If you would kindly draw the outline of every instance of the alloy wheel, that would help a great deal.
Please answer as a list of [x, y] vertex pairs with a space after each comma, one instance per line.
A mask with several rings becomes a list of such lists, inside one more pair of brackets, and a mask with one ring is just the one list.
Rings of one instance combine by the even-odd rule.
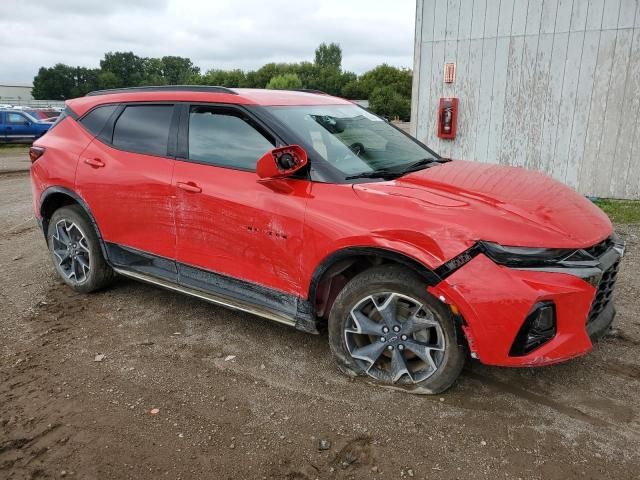
[[55, 224], [55, 231], [51, 238], [53, 249], [53, 253], [58, 263], [59, 269], [68, 280], [78, 284], [85, 282], [90, 272], [90, 255], [87, 237], [77, 224], [66, 219], [62, 219]]
[[351, 311], [344, 330], [346, 345], [350, 354], [368, 375], [385, 383], [419, 383], [433, 375], [441, 365], [444, 359], [446, 343], [442, 329], [431, 310], [418, 300], [395, 292], [384, 292], [368, 296], [358, 301]]

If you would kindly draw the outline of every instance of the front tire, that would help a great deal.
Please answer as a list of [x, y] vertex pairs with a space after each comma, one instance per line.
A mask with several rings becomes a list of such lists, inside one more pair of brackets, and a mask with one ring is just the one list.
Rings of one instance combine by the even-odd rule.
[[427, 292], [425, 283], [409, 270], [394, 266], [380, 266], [362, 272], [349, 281], [336, 298], [329, 317], [329, 340], [331, 349], [340, 369], [351, 376], [370, 376], [376, 383], [400, 387], [415, 393], [438, 394], [450, 388], [458, 377], [466, 361], [466, 351], [458, 340], [454, 323], [447, 307]]
[[111, 283], [115, 275], [112, 269], [105, 261], [96, 231], [81, 207], [77, 205], [69, 205], [56, 210], [49, 221], [47, 232], [47, 240], [53, 263], [58, 274], [67, 285], [77, 292], [88, 293], [104, 288]]

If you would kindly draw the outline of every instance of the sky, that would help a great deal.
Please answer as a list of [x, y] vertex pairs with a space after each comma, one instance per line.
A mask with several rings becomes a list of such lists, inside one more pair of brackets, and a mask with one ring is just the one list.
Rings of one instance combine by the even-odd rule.
[[31, 83], [40, 67], [63, 63], [74, 66], [97, 67], [104, 53], [110, 51], [131, 51], [142, 57], [159, 57], [170, 55], [189, 57], [203, 72], [212, 68], [231, 69], [255, 69], [269, 62], [313, 61], [315, 48], [322, 42], [338, 42], [343, 49], [343, 69], [360, 74], [384, 62], [399, 67], [411, 67], [413, 55], [415, 0], [119, 0], [2, 0], [0, 20], [0, 83]]

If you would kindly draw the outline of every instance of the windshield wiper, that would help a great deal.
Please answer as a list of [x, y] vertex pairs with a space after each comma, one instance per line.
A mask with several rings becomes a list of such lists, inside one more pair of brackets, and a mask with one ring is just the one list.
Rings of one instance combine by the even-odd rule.
[[442, 163], [444, 159], [442, 160], [438, 160], [434, 158], [424, 158], [399, 169], [398, 168], [390, 169], [382, 169], [358, 173], [347, 177], [346, 180], [362, 178], [373, 178], [394, 179], [406, 174], [419, 170], [430, 165]]
[[347, 180], [365, 178], [374, 178], [393, 179], [401, 175], [402, 173], [396, 171], [392, 171], [384, 169], [379, 169], [381, 170], [376, 170], [364, 172], [357, 173], [346, 177], [345, 179]]
[[435, 163], [441, 163], [440, 161], [434, 158], [426, 158], [419, 160], [408, 165], [400, 170], [401, 175], [422, 169], [424, 167], [431, 165]]

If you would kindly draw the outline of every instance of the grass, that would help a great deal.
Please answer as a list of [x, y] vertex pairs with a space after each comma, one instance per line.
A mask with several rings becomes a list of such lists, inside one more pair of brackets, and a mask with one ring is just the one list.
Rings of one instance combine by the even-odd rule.
[[640, 201], [626, 200], [598, 199], [593, 202], [604, 211], [611, 219], [615, 223], [622, 223], [627, 224], [640, 223]]
[[24, 144], [10, 143], [8, 144], [0, 144], [0, 150], [23, 149], [27, 149], [29, 148], [31, 144]]

